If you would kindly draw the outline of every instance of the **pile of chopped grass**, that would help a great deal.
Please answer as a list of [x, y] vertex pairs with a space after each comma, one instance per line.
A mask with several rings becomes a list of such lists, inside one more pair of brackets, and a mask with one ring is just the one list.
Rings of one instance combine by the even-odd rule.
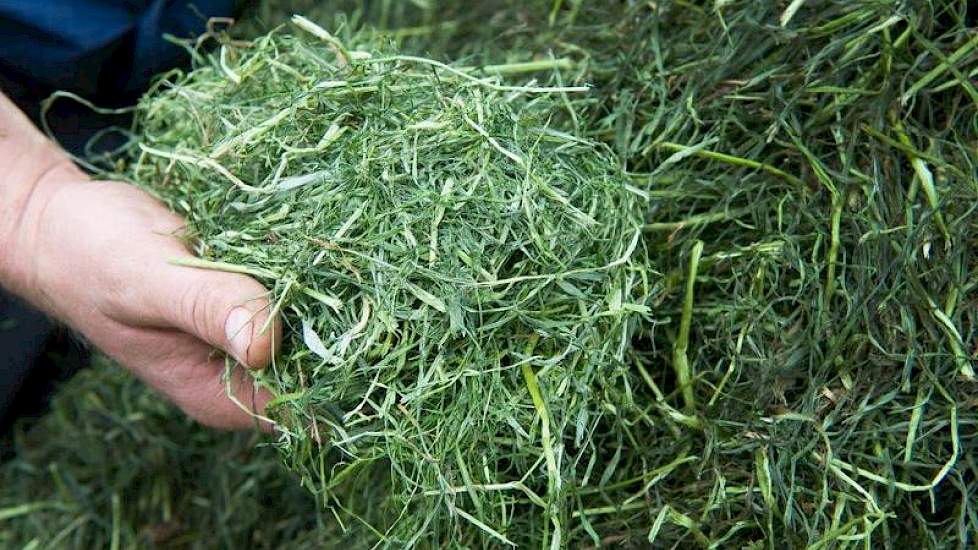
[[[978, 203], [975, 9], [963, 1], [833, 3], [811, 0], [787, 5], [755, 2], [553, 3], [517, 7], [503, 1], [490, 21], [511, 23], [503, 33], [488, 25], [474, 29], [469, 41], [451, 46], [477, 64], [570, 57], [572, 68], [560, 72], [558, 84], [587, 82], [597, 87], [588, 94], [566, 94], [572, 108], [555, 117], [551, 126], [609, 144], [650, 199], [641, 251], [650, 271], [649, 307], [626, 352], [629, 407], [610, 409], [588, 434], [594, 445], [592, 489], [576, 491], [580, 481], [569, 469], [561, 488], [580, 498], [560, 521], [564, 543], [575, 545], [750, 547], [968, 547], [978, 530], [974, 436], [978, 423], [973, 374], [978, 336], [978, 227], [971, 212]], [[465, 491], [451, 505], [517, 513], [507, 495]], [[336, 494], [391, 474], [382, 464], [362, 476], [349, 476]], [[499, 540], [467, 524], [470, 546], [492, 546]], [[370, 510], [373, 523], [388, 525], [403, 507]], [[452, 520], [437, 511], [409, 520], [426, 528]], [[526, 547], [546, 543], [537, 531], [527, 535]], [[401, 541], [367, 533], [366, 539], [396, 545]], [[547, 530], [552, 518], [537, 515], [536, 526]]]
[[[626, 361], [626, 351], [656, 276], [641, 255], [646, 193], [633, 185], [608, 147], [556, 127], [556, 120], [574, 112], [571, 97], [587, 88], [502, 84], [498, 78], [416, 57], [353, 47], [303, 18], [295, 19], [296, 34], [271, 33], [246, 46], [227, 43], [192, 72], [161, 81], [136, 109], [138, 140], [122, 177], [148, 188], [189, 220], [189, 237], [202, 258], [187, 267], [247, 272], [271, 287], [275, 312], [282, 315], [285, 327], [284, 353], [257, 380], [276, 394], [267, 412], [278, 425], [277, 448], [305, 485], [349, 518], [363, 515], [350, 485], [376, 485], [378, 472], [386, 472], [387, 495], [376, 504], [388, 511], [383, 524], [372, 526], [389, 544], [561, 540], [579, 503], [602, 498], [604, 438], [621, 441], [631, 429], [623, 418], [642, 414], [631, 393], [639, 378]], [[548, 70], [563, 63], [554, 60], [505, 70]]]

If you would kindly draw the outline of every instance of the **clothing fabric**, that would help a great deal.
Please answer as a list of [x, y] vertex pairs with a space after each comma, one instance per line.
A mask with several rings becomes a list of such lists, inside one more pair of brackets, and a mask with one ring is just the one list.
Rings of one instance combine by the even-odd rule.
[[5, 293], [0, 288], [0, 434], [9, 422], [4, 420], [14, 415], [12, 410], [15, 396], [24, 388], [33, 366], [39, 357], [53, 327], [43, 315], [31, 309], [24, 303]]
[[209, 16], [232, 16], [235, 0], [0, 0], [0, 72], [16, 74], [23, 80], [49, 90], [68, 90], [91, 99], [100, 97], [129, 98], [143, 91], [155, 75], [179, 63], [186, 58], [186, 53], [180, 46], [164, 39], [167, 34], [180, 38], [191, 38], [204, 32]]

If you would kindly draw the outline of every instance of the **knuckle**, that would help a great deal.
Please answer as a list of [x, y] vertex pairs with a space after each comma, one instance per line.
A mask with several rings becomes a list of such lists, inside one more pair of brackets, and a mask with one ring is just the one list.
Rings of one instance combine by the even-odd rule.
[[184, 289], [180, 302], [180, 314], [194, 334], [202, 336], [208, 335], [211, 322], [210, 315], [210, 308], [211, 298], [217, 290], [212, 283], [205, 279], [189, 285]]

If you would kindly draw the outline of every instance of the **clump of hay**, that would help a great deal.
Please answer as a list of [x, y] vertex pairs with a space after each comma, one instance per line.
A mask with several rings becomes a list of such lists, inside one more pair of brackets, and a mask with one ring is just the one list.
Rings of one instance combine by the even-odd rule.
[[374, 527], [394, 541], [488, 537], [499, 542], [560, 537], [582, 495], [601, 496], [605, 468], [597, 438], [625, 438], [620, 416], [640, 413], [631, 392], [638, 379], [625, 360], [633, 330], [644, 313], [655, 275], [643, 258], [642, 238], [647, 192], [635, 186], [607, 147], [560, 128], [556, 121], [574, 115], [571, 97], [588, 88], [505, 84], [494, 73], [545, 72], [568, 63], [557, 59], [481, 72], [340, 39], [302, 17], [294, 19], [294, 33], [274, 32], [246, 45], [226, 43], [195, 71], [163, 80], [137, 107], [138, 142], [123, 176], [151, 190], [189, 220], [189, 233], [202, 259], [187, 266], [249, 273], [267, 284], [286, 326], [284, 352], [257, 380], [276, 394], [267, 412], [278, 424], [277, 446], [291, 469], [327, 503], [352, 513], [337, 487], [353, 479], [370, 484], [384, 470], [389, 490], [382, 504], [394, 520]]

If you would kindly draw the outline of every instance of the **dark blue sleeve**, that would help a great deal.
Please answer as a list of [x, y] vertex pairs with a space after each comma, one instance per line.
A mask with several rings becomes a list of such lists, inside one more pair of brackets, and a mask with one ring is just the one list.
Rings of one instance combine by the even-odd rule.
[[233, 15], [236, 0], [0, 0], [0, 72], [45, 91], [64, 89], [95, 99], [102, 97], [131, 97], [144, 89], [155, 75], [181, 62], [186, 57], [182, 49], [163, 40], [164, 33], [182, 37], [193, 37], [204, 31], [208, 17]]

